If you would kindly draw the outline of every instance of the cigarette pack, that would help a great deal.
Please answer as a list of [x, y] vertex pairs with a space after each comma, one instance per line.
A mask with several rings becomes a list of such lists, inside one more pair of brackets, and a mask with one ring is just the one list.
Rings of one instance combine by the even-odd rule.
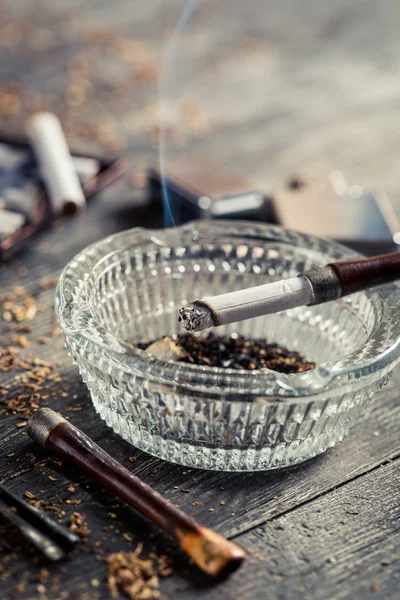
[[[35, 234], [44, 229], [56, 218], [41, 178], [36, 160], [29, 143], [25, 138], [12, 136], [0, 133], [0, 260], [5, 260], [11, 257], [22, 247], [29, 244]], [[91, 200], [97, 193], [120, 176], [127, 169], [124, 161], [116, 157], [85, 154], [71, 151], [72, 161], [87, 201]]]

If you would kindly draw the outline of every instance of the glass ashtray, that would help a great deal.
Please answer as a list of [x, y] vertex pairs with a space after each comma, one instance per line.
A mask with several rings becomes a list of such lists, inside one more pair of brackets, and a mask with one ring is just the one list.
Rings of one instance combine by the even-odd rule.
[[195, 365], [160, 359], [135, 346], [140, 342], [147, 342], [183, 331], [178, 323], [178, 309], [197, 298], [261, 284], [270, 280], [292, 277], [302, 271], [353, 257], [357, 254], [336, 243], [272, 226], [242, 221], [198, 221], [173, 229], [155, 230], [135, 229], [111, 236], [86, 248], [65, 267], [56, 290], [56, 311], [70, 353], [90, 391], [95, 409], [112, 429], [135, 446], [155, 456], [190, 467], [230, 471], [255, 471], [289, 466], [314, 457], [340, 441], [367, 407], [372, 397], [387, 381], [400, 356], [399, 287], [395, 284], [356, 294], [323, 305], [298, 308], [218, 328], [220, 334], [238, 333], [253, 338], [265, 338], [291, 350], [297, 350], [317, 365], [313, 370], [292, 374], [284, 374], [265, 369], [250, 372]]

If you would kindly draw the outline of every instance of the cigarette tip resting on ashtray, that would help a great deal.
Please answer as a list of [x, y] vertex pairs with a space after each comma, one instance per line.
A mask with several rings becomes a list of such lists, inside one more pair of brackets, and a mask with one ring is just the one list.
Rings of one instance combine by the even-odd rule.
[[302, 306], [307, 306], [325, 303], [361, 291], [380, 285], [398, 280], [400, 276], [400, 251], [366, 258], [357, 258], [347, 261], [335, 262], [300, 273], [295, 277], [281, 280], [197, 300], [179, 310], [179, 320], [185, 329], [192, 333], [214, 326], [225, 325]]

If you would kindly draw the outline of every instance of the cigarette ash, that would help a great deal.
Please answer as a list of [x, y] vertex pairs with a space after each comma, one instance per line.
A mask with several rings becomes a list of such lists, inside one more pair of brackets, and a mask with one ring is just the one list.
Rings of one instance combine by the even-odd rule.
[[209, 307], [199, 301], [198, 301], [186, 307], [180, 309], [178, 321], [182, 323], [183, 327], [188, 331], [192, 333], [214, 326], [218, 324], [215, 317], [212, 313]]
[[[175, 360], [181, 362], [220, 368], [226, 368], [238, 370], [257, 370], [268, 369], [287, 374], [307, 371], [315, 367], [315, 363], [310, 362], [298, 352], [289, 350], [278, 345], [269, 343], [262, 339], [257, 340], [234, 334], [230, 336], [220, 336], [210, 332], [207, 336], [201, 336], [188, 333], [167, 337], [153, 343], [139, 343], [138, 348], [154, 353], [158, 358]], [[164, 353], [163, 347], [167, 347], [168, 351]]]

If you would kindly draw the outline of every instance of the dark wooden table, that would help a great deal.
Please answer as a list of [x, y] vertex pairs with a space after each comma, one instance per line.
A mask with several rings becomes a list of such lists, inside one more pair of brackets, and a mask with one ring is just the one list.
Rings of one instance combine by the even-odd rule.
[[[130, 174], [95, 200], [81, 219], [58, 223], [29, 249], [0, 270], [2, 308], [0, 352], [10, 345], [19, 348], [19, 354], [50, 362], [52, 369], [34, 402], [57, 409], [146, 482], [202, 522], [245, 547], [249, 558], [239, 571], [224, 582], [210, 582], [187, 563], [185, 557], [135, 513], [70, 468], [56, 463], [30, 441], [24, 430], [25, 413], [15, 413], [9, 400], [27, 390], [15, 384], [16, 371], [0, 372], [0, 477], [20, 496], [27, 492], [57, 508], [59, 518], [66, 523], [75, 510], [85, 517], [91, 534], [68, 561], [53, 566], [4, 535], [1, 540], [0, 598], [98, 599], [108, 597], [104, 557], [112, 552], [133, 549], [144, 541], [144, 554], [153, 549], [171, 554], [176, 573], [161, 582], [161, 592], [168, 598], [284, 599], [394, 599], [400, 596], [399, 430], [398, 371], [373, 403], [372, 408], [340, 445], [310, 462], [290, 470], [251, 474], [217, 474], [164, 463], [134, 449], [115, 435], [99, 419], [76, 369], [67, 355], [54, 318], [52, 284], [44, 285], [43, 278], [57, 278], [64, 264], [87, 244], [128, 226], [162, 226], [162, 215], [140, 207], [143, 191], [133, 187]], [[396, 195], [400, 140], [396, 126], [400, 96], [398, 73], [400, 6], [397, 1], [271, 2], [233, 0], [225, 3], [200, 2], [193, 18], [170, 53], [177, 66], [162, 87], [170, 121], [167, 149], [174, 156], [194, 150], [210, 155], [247, 176], [252, 183], [270, 190], [298, 169], [343, 168], [353, 181], [386, 188], [400, 209]], [[163, 41], [176, 19], [183, 2], [151, 0], [141, 3], [86, 1], [84, 11], [78, 1], [49, 3], [21, 0], [5, 5], [0, 23], [0, 126], [10, 132], [21, 130], [24, 116], [41, 107], [58, 111], [73, 144], [89, 149], [112, 149], [130, 158], [135, 172], [157, 155], [156, 77]], [[31, 322], [32, 332], [10, 331], [4, 303], [18, 284], [31, 292], [40, 308]], [[21, 338], [11, 336], [24, 335], [30, 345], [20, 349]], [[176, 111], [183, 98], [189, 103]]]

